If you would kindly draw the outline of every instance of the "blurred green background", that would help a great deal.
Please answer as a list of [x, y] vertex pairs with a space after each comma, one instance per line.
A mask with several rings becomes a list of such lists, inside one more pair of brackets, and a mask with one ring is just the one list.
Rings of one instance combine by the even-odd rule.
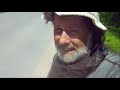
[[100, 17], [101, 21], [108, 29], [108, 30], [105, 35], [106, 36], [106, 40], [105, 43], [108, 47], [117, 52], [120, 53], [120, 12], [98, 12], [100, 13]]

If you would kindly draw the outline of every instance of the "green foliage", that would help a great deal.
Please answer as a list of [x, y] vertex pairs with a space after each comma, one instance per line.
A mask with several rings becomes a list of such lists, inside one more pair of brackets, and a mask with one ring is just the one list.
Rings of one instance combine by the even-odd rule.
[[110, 32], [108, 32], [104, 35], [106, 35], [106, 39], [105, 44], [110, 48], [113, 50], [118, 52], [119, 54], [120, 52], [120, 39], [114, 35]]
[[100, 18], [102, 23], [107, 27], [109, 32], [111, 32], [115, 35], [120, 38], [120, 12], [100, 12]]
[[114, 50], [118, 52], [120, 52], [120, 12], [100, 12], [100, 19], [103, 24], [108, 28], [108, 32], [106, 34], [106, 39], [105, 44], [107, 45]]

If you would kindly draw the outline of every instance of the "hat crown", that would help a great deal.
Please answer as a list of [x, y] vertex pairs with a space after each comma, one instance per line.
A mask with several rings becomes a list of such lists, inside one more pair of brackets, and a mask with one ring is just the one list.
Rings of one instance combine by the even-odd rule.
[[54, 15], [52, 14], [54, 13], [60, 16], [65, 16], [74, 15], [83, 16], [91, 19], [94, 25], [98, 27], [99, 29], [103, 30], [107, 30], [107, 29], [100, 21], [100, 16], [98, 12], [47, 12], [45, 13], [44, 14], [45, 17], [44, 17], [48, 23], [48, 21], [51, 21], [53, 20], [53, 18], [50, 18]]

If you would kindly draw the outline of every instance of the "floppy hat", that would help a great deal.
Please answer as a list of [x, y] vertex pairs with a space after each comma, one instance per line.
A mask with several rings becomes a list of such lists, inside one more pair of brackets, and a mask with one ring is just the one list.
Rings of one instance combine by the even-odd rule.
[[99, 13], [97, 12], [45, 12], [43, 16], [47, 21], [48, 23], [48, 21], [52, 21], [51, 18], [52, 14], [54, 13], [60, 16], [64, 16], [75, 15], [82, 16], [90, 18], [95, 26], [101, 30], [107, 30], [107, 28], [100, 22]]

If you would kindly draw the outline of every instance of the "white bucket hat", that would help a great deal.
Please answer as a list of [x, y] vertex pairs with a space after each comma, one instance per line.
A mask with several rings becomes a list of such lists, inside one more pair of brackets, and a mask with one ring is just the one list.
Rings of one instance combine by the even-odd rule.
[[[100, 22], [99, 13], [97, 12], [54, 12], [56, 14], [60, 16], [76, 15], [81, 16], [82, 16], [90, 18], [95, 26], [102, 30], [107, 30], [107, 28]], [[47, 17], [43, 15], [44, 18], [49, 20], [50, 16], [53, 12], [49, 12], [48, 11]]]

